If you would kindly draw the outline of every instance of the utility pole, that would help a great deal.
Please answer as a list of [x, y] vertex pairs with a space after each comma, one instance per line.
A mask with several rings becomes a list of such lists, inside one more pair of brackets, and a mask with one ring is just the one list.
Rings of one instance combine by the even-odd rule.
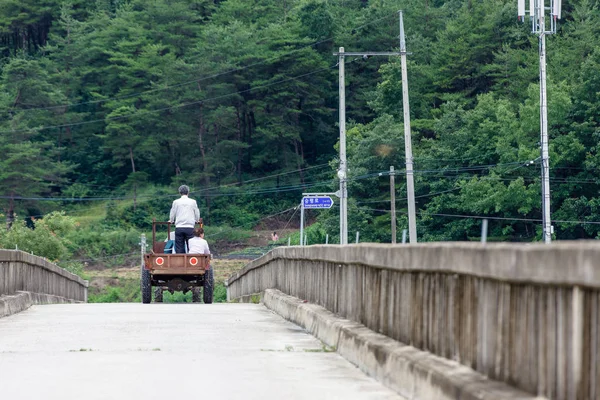
[[412, 152], [411, 135], [410, 116], [406, 57], [406, 46], [403, 23], [403, 12], [399, 11], [400, 44], [402, 85], [403, 111], [405, 146], [406, 174], [408, 210], [409, 230], [409, 243], [417, 243], [416, 219], [416, 215], [414, 191], [413, 159]]
[[144, 233], [143, 235], [142, 233], [140, 242], [141, 250], [141, 267], [143, 270], [144, 266], [144, 256], [146, 252], [146, 237]]
[[[410, 119], [406, 117], [409, 113], [408, 108], [408, 94], [406, 72], [406, 64], [405, 57], [406, 55], [405, 44], [404, 49], [399, 52], [345, 52], [344, 47], [340, 47], [338, 53], [333, 53], [333, 55], [338, 56], [339, 76], [339, 113], [340, 147], [339, 153], [340, 161], [340, 165], [337, 174], [340, 181], [340, 189], [337, 195], [340, 199], [340, 244], [348, 244], [347, 205], [347, 175], [346, 144], [345, 85], [345, 77], [344, 64], [345, 56], [358, 56], [366, 58], [373, 56], [403, 56], [402, 62], [403, 68], [403, 95], [405, 119], [405, 142], [405, 146], [407, 153], [407, 187], [409, 191], [409, 229], [412, 221], [412, 227], [410, 233], [410, 243], [416, 242], [416, 231], [414, 199], [414, 185], [412, 167], [412, 148], [410, 140]], [[401, 50], [404, 43], [404, 35], [402, 19], [402, 13], [400, 10], [400, 34]], [[412, 219], [410, 215], [411, 203], [412, 205]], [[408, 171], [409, 161], [410, 159], [410, 175]], [[408, 125], [408, 132], [406, 128]]]
[[396, 237], [396, 219], [395, 196], [395, 177], [394, 166], [390, 166], [390, 195], [391, 201], [390, 199], [391, 205], [391, 226], [392, 244], [395, 244], [397, 242]]
[[346, 148], [346, 140], [345, 89], [345, 73], [344, 69], [345, 57], [344, 47], [340, 47], [338, 55], [339, 59], [339, 121], [340, 147], [339, 151], [340, 163], [338, 173], [340, 184], [340, 245], [348, 245], [347, 207], [347, 171]]
[[[550, 0], [548, 9], [545, 4], [545, 0], [530, 0], [529, 5], [529, 10], [525, 11], [525, 0], [518, 0], [518, 16], [523, 19], [528, 11], [531, 18], [532, 28], [532, 33], [538, 35], [539, 45], [539, 64], [540, 86], [540, 128], [541, 176], [542, 214], [543, 234], [544, 242], [548, 244], [551, 243], [552, 228], [551, 221], [550, 198], [549, 171], [548, 130], [546, 76], [546, 47], [545, 38], [547, 34], [556, 34], [557, 20], [561, 18], [561, 0]], [[547, 10], [550, 10], [550, 30], [546, 30], [547, 22], [545, 16]]]
[[551, 243], [551, 228], [550, 201], [549, 170], [548, 132], [547, 111], [546, 71], [546, 53], [545, 34], [544, 30], [545, 26], [545, 19], [544, 0], [538, 0], [538, 6], [540, 9], [540, 18], [539, 49], [540, 64], [539, 68], [540, 74], [540, 118], [541, 140], [541, 165], [542, 187], [543, 235], [545, 243]]

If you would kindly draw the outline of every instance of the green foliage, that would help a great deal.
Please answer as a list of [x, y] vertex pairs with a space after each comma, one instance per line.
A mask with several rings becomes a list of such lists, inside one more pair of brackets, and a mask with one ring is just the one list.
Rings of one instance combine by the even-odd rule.
[[[338, 85], [333, 52], [341, 45], [374, 52], [398, 48], [396, 11], [403, 8], [409, 56], [408, 71], [419, 234], [424, 240], [469, 240], [478, 236], [479, 217], [501, 218], [489, 225], [495, 238], [506, 240], [536, 240], [538, 223], [541, 213], [539, 170], [539, 96], [537, 42], [526, 25], [516, 24], [516, 4], [495, 0], [472, 2], [272, 0], [156, 0], [97, 0], [5, 0], [0, 6], [1, 65], [0, 106], [0, 191], [9, 229], [15, 215], [35, 215], [59, 208], [81, 211], [86, 206], [37, 202], [36, 197], [61, 197], [82, 203], [91, 197], [110, 198], [106, 211], [90, 218], [99, 224], [64, 235], [70, 241], [40, 250], [64, 259], [81, 248], [91, 257], [129, 251], [137, 240], [135, 229], [148, 231], [151, 219], [165, 220], [178, 184], [192, 185], [207, 225], [225, 227], [209, 234], [241, 238], [265, 216], [296, 205], [302, 191], [335, 191], [334, 171], [308, 172], [310, 167], [336, 160]], [[558, 34], [548, 37], [548, 104], [553, 212], [568, 221], [597, 222], [599, 151], [600, 105], [600, 5], [592, 0], [577, 0], [565, 8]], [[401, 172], [404, 162], [401, 68], [397, 58], [372, 57], [366, 60], [346, 58], [346, 70], [350, 209], [349, 232], [361, 231], [361, 241], [389, 241], [389, 184], [385, 173], [392, 164]], [[333, 242], [340, 226], [335, 212], [321, 212], [308, 243], [322, 242], [327, 231]], [[558, 238], [593, 238], [599, 233], [591, 225], [567, 222], [556, 224]], [[399, 171], [397, 183], [398, 229], [406, 226], [406, 187]], [[30, 242], [33, 234], [17, 223], [12, 234], [0, 240]]]
[[52, 261], [64, 260], [69, 258], [70, 254], [69, 248], [72, 244], [68, 238], [68, 234], [75, 231], [75, 222], [73, 218], [67, 216], [62, 212], [55, 212], [50, 214], [44, 219], [34, 221], [34, 229], [29, 228], [24, 221], [13, 225], [12, 229], [6, 231], [0, 229], [0, 246], [4, 248], [13, 249], [17, 248], [23, 251], [32, 253], [39, 256], [44, 257]]
[[119, 286], [105, 286], [99, 293], [91, 289], [88, 296], [88, 303], [106, 303], [129, 302], [141, 302], [141, 296], [140, 283], [139, 279], [127, 279], [123, 278], [119, 280]]
[[66, 238], [69, 242], [71, 251], [76, 252], [80, 255], [89, 258], [95, 258], [115, 255], [129, 253], [136, 248], [140, 238], [140, 233], [134, 230], [114, 229], [105, 229], [97, 227], [85, 227], [69, 232]]
[[205, 236], [208, 241], [223, 240], [233, 242], [246, 240], [252, 236], [252, 232], [250, 230], [231, 227], [224, 225], [219, 226], [205, 226]]
[[213, 291], [213, 302], [216, 303], [222, 303], [227, 302], [227, 289], [224, 284], [224, 283], [220, 282], [216, 282]]
[[166, 291], [163, 294], [163, 302], [166, 303], [191, 303], [192, 301], [192, 294], [193, 293], [189, 292], [185, 294], [181, 291], [177, 291], [172, 294], [170, 292]]
[[[333, 229], [328, 232], [322, 223], [317, 222], [305, 227], [304, 232], [305, 237], [306, 235], [306, 242], [308, 245], [317, 244], [325, 244], [326, 238], [327, 233], [329, 233], [329, 244], [336, 243], [333, 239], [337, 236], [331, 234], [336, 231]], [[300, 242], [300, 234], [301, 233], [297, 232], [290, 235], [290, 245], [298, 245]], [[280, 245], [287, 245], [287, 239], [281, 238], [280, 241]], [[339, 227], [337, 231], [339, 234]]]

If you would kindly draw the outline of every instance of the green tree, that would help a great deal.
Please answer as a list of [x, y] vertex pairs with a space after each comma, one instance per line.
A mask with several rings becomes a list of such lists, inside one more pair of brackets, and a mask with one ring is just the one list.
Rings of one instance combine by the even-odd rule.
[[51, 124], [56, 113], [54, 106], [65, 99], [61, 93], [50, 84], [40, 62], [19, 57], [11, 59], [4, 68], [0, 83], [3, 95], [0, 99], [0, 109], [4, 110], [5, 117], [0, 121], [0, 150], [5, 156], [0, 161], [0, 192], [4, 193], [4, 200], [7, 226], [9, 230], [13, 223], [17, 199], [49, 194], [62, 187], [65, 182], [65, 176], [72, 166], [60, 159], [60, 153], [52, 136], [56, 132], [52, 130], [38, 131], [37, 127]]

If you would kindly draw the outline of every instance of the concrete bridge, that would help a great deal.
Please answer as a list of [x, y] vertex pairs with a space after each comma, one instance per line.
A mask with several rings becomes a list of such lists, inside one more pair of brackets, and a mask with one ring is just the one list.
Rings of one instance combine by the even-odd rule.
[[[108, 304], [37, 305], [26, 311], [0, 320], [0, 381], [9, 398], [68, 398], [82, 388], [95, 388], [91, 398], [154, 398], [198, 393], [230, 398], [328, 398], [473, 399], [600, 399], [600, 246], [593, 241], [540, 245], [441, 243], [413, 245], [388, 245], [318, 246], [279, 248], [250, 263], [228, 281], [228, 297], [234, 302], [261, 299], [262, 304], [169, 305]], [[31, 280], [16, 278], [23, 269], [28, 277], [42, 276], [32, 270], [39, 261], [32, 258], [16, 261], [0, 251], [0, 294], [12, 295], [19, 289], [85, 301], [85, 283], [58, 270], [50, 272], [70, 281], [51, 285], [52, 278], [34, 278], [44, 286], [26, 285]], [[51, 300], [29, 294], [30, 302]], [[37, 265], [48, 272], [49, 265]], [[22, 283], [6, 285], [7, 280]]]

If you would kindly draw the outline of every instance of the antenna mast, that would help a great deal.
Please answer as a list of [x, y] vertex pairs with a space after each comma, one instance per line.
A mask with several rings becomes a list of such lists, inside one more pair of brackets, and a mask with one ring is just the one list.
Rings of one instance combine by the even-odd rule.
[[[532, 33], [538, 36], [539, 42], [539, 47], [540, 95], [540, 99], [541, 163], [542, 209], [543, 237], [545, 243], [550, 243], [553, 231], [551, 223], [550, 204], [549, 165], [548, 136], [547, 105], [546, 74], [546, 49], [545, 36], [549, 34], [556, 34], [557, 20], [561, 18], [561, 0], [529, 0], [529, 11], [525, 7], [525, 0], [518, 0], [518, 16], [520, 20], [524, 20], [527, 13], [529, 14], [532, 26]], [[550, 21], [548, 25], [546, 17], [546, 11], [549, 11]], [[545, 2], [550, 2], [547, 8]], [[549, 30], [545, 29], [549, 26]]]

